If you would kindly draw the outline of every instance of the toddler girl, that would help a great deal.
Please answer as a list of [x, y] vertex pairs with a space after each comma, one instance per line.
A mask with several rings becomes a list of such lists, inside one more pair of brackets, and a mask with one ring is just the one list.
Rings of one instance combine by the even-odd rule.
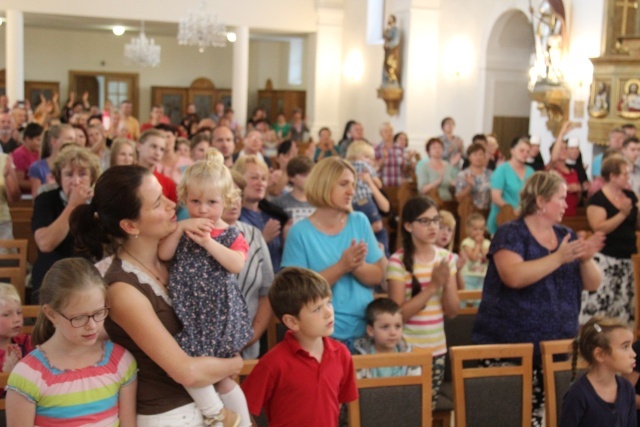
[[[175, 338], [189, 356], [211, 356], [228, 358], [241, 351], [250, 340], [253, 334], [246, 304], [239, 290], [236, 276], [243, 268], [248, 252], [248, 244], [237, 228], [228, 226], [221, 218], [224, 208], [229, 207], [240, 196], [222, 156], [217, 150], [210, 150], [205, 158], [188, 167], [178, 188], [180, 202], [185, 205], [191, 219], [180, 221], [176, 230], [160, 243], [159, 254], [161, 259], [172, 260], [169, 276], [169, 290], [175, 312], [183, 325], [183, 329]], [[231, 378], [225, 378], [216, 384], [220, 397], [212, 387], [187, 387], [188, 392], [210, 425], [238, 426], [238, 415], [223, 408], [223, 404], [240, 415], [243, 425], [251, 426], [251, 422], [244, 394]]]
[[20, 359], [21, 359], [33, 349], [30, 335], [22, 333], [21, 330], [23, 325], [22, 304], [16, 288], [12, 285], [7, 283], [0, 283], [0, 372], [11, 372]]
[[453, 248], [455, 239], [456, 223], [455, 217], [448, 211], [444, 210], [440, 210], [441, 219], [438, 233], [435, 245], [441, 248], [446, 249], [452, 253], [457, 271], [456, 279], [457, 285], [457, 289], [461, 290], [465, 288], [465, 283], [462, 275], [461, 270], [465, 263], [466, 259], [463, 252], [459, 255], [453, 252]]
[[574, 343], [573, 362], [574, 370], [573, 375], [575, 379], [575, 369], [578, 353], [589, 365], [588, 372], [573, 383], [565, 395], [560, 416], [559, 427], [581, 426], [600, 427], [616, 426], [636, 427], [636, 408], [634, 387], [629, 382], [617, 374], [631, 374], [635, 365], [635, 353], [632, 348], [633, 336], [626, 323], [615, 319], [597, 316], [588, 320], [581, 329], [579, 336]]
[[462, 276], [464, 280], [465, 289], [474, 290], [480, 290], [482, 288], [488, 265], [487, 256], [490, 244], [490, 240], [484, 238], [486, 222], [484, 217], [479, 213], [472, 213], [467, 217], [466, 224], [466, 231], [467, 237], [461, 242], [460, 251], [467, 260], [462, 268]]
[[411, 199], [403, 206], [401, 222], [402, 248], [392, 255], [388, 264], [386, 277], [389, 285], [389, 297], [400, 306], [404, 324], [403, 333], [407, 342], [413, 346], [432, 349], [433, 355], [432, 385], [434, 407], [444, 375], [445, 359], [447, 350], [444, 329], [443, 314], [452, 317], [457, 314], [459, 307], [455, 276], [457, 271], [453, 254], [447, 250], [436, 245], [442, 218], [434, 201], [424, 196], [419, 196]]
[[77, 258], [68, 258], [56, 262], [45, 275], [39, 294], [42, 306], [33, 333], [33, 342], [39, 347], [22, 359], [13, 370], [8, 380], [6, 405], [8, 425], [65, 426], [93, 425], [98, 426], [136, 426], [136, 379], [137, 365], [132, 355], [122, 347], [109, 341], [102, 341], [103, 323], [109, 312], [106, 302], [106, 289], [96, 268], [85, 259]]

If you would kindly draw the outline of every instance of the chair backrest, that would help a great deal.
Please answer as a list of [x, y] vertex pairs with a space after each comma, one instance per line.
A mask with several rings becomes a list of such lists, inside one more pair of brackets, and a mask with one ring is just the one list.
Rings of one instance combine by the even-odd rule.
[[22, 308], [23, 317], [25, 322], [22, 328], [22, 332], [30, 334], [33, 332], [35, 321], [37, 318], [40, 311], [41, 306], [37, 305], [23, 305]]
[[[556, 427], [559, 417], [562, 405], [563, 397], [571, 385], [572, 367], [572, 345], [575, 340], [569, 339], [564, 340], [544, 341], [540, 343], [541, 348], [545, 403], [545, 418], [547, 427]], [[577, 377], [585, 373], [588, 365], [585, 361], [579, 358], [576, 365], [577, 371]]]
[[[497, 425], [507, 427], [518, 426], [527, 427], [531, 425], [532, 405], [532, 371], [533, 343], [524, 344], [506, 344], [451, 347], [450, 354], [452, 364], [455, 422], [457, 427]], [[501, 359], [506, 366], [476, 367], [466, 367], [464, 361], [481, 361], [482, 360]], [[520, 364], [516, 364], [519, 358]]]
[[431, 426], [432, 400], [432, 355], [430, 351], [418, 349], [412, 352], [385, 354], [359, 355], [353, 356], [354, 370], [384, 367], [403, 366], [421, 367], [420, 375], [414, 376], [400, 376], [376, 378], [356, 379], [359, 397], [356, 401], [349, 402], [349, 427], [410, 426]]
[[9, 282], [15, 286], [23, 303], [25, 300], [26, 272], [28, 241], [23, 239], [18, 240], [0, 240], [0, 281], [4, 281]]
[[[458, 296], [461, 303], [461, 307], [457, 316], [451, 319], [445, 317], [444, 324], [445, 335], [447, 343], [447, 347], [473, 345], [471, 338], [473, 327], [478, 309], [477, 305], [471, 305], [467, 306], [467, 302], [476, 302], [480, 300], [482, 296], [482, 290], [459, 290]], [[445, 367], [444, 382], [451, 382], [451, 365], [448, 359], [445, 363]]]
[[635, 310], [634, 331], [634, 335], [636, 340], [640, 338], [640, 278], [640, 254], [634, 254], [631, 258], [632, 262], [634, 278], [635, 294]]

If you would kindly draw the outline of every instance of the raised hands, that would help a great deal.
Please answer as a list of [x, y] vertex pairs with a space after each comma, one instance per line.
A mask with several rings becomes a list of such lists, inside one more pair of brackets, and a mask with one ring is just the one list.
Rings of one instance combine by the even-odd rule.
[[580, 237], [576, 240], [569, 242], [570, 235], [568, 233], [562, 241], [556, 253], [561, 257], [562, 264], [576, 261], [574, 260], [586, 261], [590, 260], [604, 246], [605, 234], [601, 232], [596, 232], [588, 239], [584, 239], [584, 237]]
[[448, 260], [444, 259], [437, 263], [434, 267], [432, 271], [431, 278], [431, 284], [440, 288], [446, 285], [449, 279], [450, 275], [450, 269], [447, 261]]

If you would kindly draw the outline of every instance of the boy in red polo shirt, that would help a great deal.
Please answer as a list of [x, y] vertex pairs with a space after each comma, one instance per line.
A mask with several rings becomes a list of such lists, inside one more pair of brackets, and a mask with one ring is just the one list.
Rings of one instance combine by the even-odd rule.
[[257, 417], [264, 408], [270, 427], [288, 426], [327, 427], [337, 427], [340, 409], [340, 404], [355, 400], [358, 396], [351, 356], [346, 346], [328, 337], [334, 332], [334, 314], [331, 302], [331, 290], [326, 280], [313, 271], [293, 267], [282, 269], [275, 279], [269, 293], [269, 300], [274, 313], [288, 329], [284, 340], [262, 357], [252, 372], [242, 384], [250, 412]]

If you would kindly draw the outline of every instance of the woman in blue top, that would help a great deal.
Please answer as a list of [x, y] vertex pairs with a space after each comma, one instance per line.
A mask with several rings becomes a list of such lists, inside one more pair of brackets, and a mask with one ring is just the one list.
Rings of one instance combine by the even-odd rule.
[[544, 407], [543, 403], [541, 363], [539, 341], [573, 338], [577, 333], [582, 290], [595, 291], [600, 286], [601, 274], [592, 256], [604, 245], [604, 233], [598, 232], [587, 240], [579, 239], [573, 231], [559, 224], [567, 206], [565, 199], [567, 191], [566, 184], [561, 176], [552, 172], [535, 172], [525, 184], [521, 194], [519, 218], [500, 227], [492, 240], [488, 254], [489, 264], [483, 288], [483, 295], [473, 329], [472, 340], [478, 344], [497, 344], [530, 342], [534, 344], [533, 411], [533, 425], [540, 425]]
[[516, 212], [518, 216], [518, 205], [520, 201], [519, 193], [527, 179], [534, 173], [533, 169], [525, 164], [529, 153], [530, 145], [527, 137], [521, 137], [513, 141], [511, 145], [510, 152], [511, 156], [510, 160], [502, 164], [496, 168], [491, 177], [491, 194], [492, 202], [487, 223], [488, 230], [492, 235], [495, 234], [498, 227], [497, 221], [497, 215], [502, 207], [509, 204]]
[[293, 225], [287, 237], [281, 267], [297, 266], [310, 269], [319, 273], [329, 282], [332, 288], [335, 317], [335, 329], [333, 337], [343, 342], [353, 353], [353, 341], [365, 333], [365, 308], [373, 299], [373, 288], [382, 282], [387, 261], [378, 245], [369, 222], [364, 214], [352, 211], [352, 202], [355, 192], [356, 173], [352, 166], [344, 160], [334, 156], [322, 160], [312, 170], [305, 189], [307, 200], [317, 208], [313, 215]]

